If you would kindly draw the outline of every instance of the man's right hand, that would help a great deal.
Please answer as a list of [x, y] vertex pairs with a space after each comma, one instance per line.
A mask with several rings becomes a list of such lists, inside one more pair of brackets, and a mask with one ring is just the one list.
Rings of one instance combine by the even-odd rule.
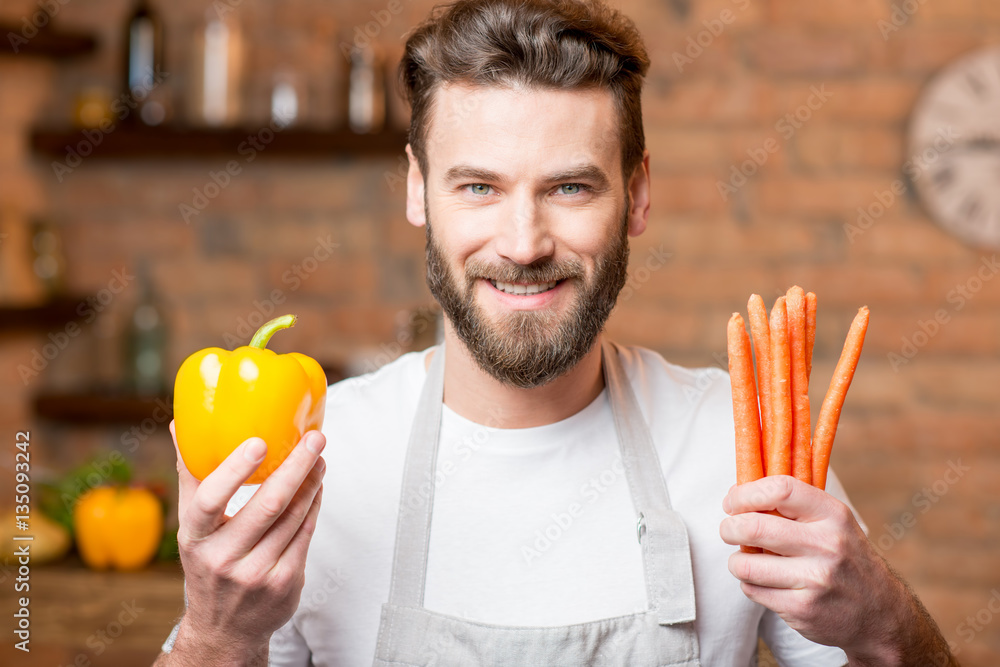
[[[325, 437], [318, 431], [307, 432], [285, 461], [266, 480], [247, 503], [232, 518], [224, 515], [229, 500], [263, 460], [267, 445], [259, 438], [248, 439], [229, 455], [217, 469], [200, 482], [187, 469], [177, 451], [177, 468], [179, 480], [178, 545], [185, 576], [187, 607], [171, 654], [161, 654], [155, 665], [267, 665], [269, 636], [288, 621], [297, 607], [304, 582], [305, 559], [320, 507], [325, 462], [319, 455], [326, 443]], [[173, 421], [169, 428], [177, 448]]]

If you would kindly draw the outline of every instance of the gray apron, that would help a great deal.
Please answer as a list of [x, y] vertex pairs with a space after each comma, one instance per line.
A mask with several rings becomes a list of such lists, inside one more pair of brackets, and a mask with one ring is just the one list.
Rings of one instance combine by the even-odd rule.
[[[382, 608], [374, 666], [485, 665], [526, 665], [579, 667], [583, 665], [673, 666], [700, 667], [698, 640], [694, 629], [695, 609], [694, 585], [687, 531], [679, 515], [672, 510], [660, 463], [647, 427], [618, 357], [616, 344], [603, 341], [602, 362], [626, 477], [636, 513], [649, 608], [639, 613], [564, 626], [544, 627], [501, 626], [469, 621], [423, 608], [434, 486], [425, 482], [435, 477], [443, 397], [444, 345], [440, 345], [433, 357], [414, 417], [404, 471], [389, 598]], [[595, 595], [600, 595], [599, 582], [594, 582]]]

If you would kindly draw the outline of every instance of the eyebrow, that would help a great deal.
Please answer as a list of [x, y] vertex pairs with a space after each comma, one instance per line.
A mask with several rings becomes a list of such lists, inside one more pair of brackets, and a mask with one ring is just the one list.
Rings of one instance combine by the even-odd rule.
[[[571, 182], [582, 180], [593, 182], [599, 188], [605, 188], [609, 186], [610, 180], [604, 170], [596, 165], [589, 164], [575, 167], [551, 174], [545, 178], [545, 182]], [[448, 183], [463, 180], [469, 180], [485, 182], [500, 182], [505, 180], [502, 175], [491, 170], [463, 164], [450, 167], [444, 174], [444, 180]]]

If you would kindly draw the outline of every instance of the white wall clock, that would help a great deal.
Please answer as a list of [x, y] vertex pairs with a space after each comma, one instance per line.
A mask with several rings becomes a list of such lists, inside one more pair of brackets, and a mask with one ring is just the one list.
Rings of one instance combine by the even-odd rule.
[[904, 169], [914, 185], [921, 203], [936, 222], [955, 236], [974, 246], [1000, 248], [1000, 47], [992, 47], [963, 57], [943, 70], [924, 89], [913, 111], [909, 131], [909, 154], [913, 159]]

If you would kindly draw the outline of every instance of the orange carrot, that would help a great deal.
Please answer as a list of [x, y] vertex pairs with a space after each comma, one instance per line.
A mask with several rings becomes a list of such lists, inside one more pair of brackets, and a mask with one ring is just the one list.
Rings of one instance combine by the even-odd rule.
[[792, 449], [791, 453], [792, 473], [796, 478], [807, 483], [812, 484], [811, 424], [806, 363], [806, 330], [805, 293], [800, 286], [792, 286], [786, 294], [786, 301], [789, 345], [790, 353], [790, 380], [792, 415]]
[[867, 307], [862, 307], [853, 321], [845, 342], [844, 347], [819, 413], [813, 444], [813, 484], [820, 489], [825, 489], [829, 461], [841, 411], [858, 363], [869, 321], [869, 311]]
[[[754, 369], [749, 336], [746, 331], [744, 321], [739, 313], [734, 313], [729, 322], [727, 330], [728, 351], [736, 441], [736, 459], [737, 483], [742, 484], [759, 479], [763, 476], [763, 468], [761, 448], [761, 431], [757, 397], [754, 381]], [[756, 551], [753, 547], [740, 546], [743, 551], [751, 553]]]
[[816, 313], [817, 307], [816, 296], [812, 291], [805, 294], [806, 304], [806, 365], [807, 381], [811, 376], [812, 361], [816, 329]]
[[[770, 331], [765, 304], [760, 295], [752, 294], [748, 302], [748, 312], [754, 351], [756, 358], [756, 373], [758, 397], [760, 408], [760, 415], [763, 451], [767, 451], [767, 443], [770, 436], [772, 417], [772, 409], [770, 397], [770, 382], [771, 372], [770, 349]], [[768, 474], [765, 466], [764, 475]]]
[[786, 299], [782, 296], [777, 299], [770, 315], [771, 386], [770, 395], [772, 407], [771, 436], [768, 442], [768, 449], [765, 453], [765, 465], [768, 475], [791, 475], [791, 465], [792, 410], [790, 384], [790, 356], [786, 304]]

